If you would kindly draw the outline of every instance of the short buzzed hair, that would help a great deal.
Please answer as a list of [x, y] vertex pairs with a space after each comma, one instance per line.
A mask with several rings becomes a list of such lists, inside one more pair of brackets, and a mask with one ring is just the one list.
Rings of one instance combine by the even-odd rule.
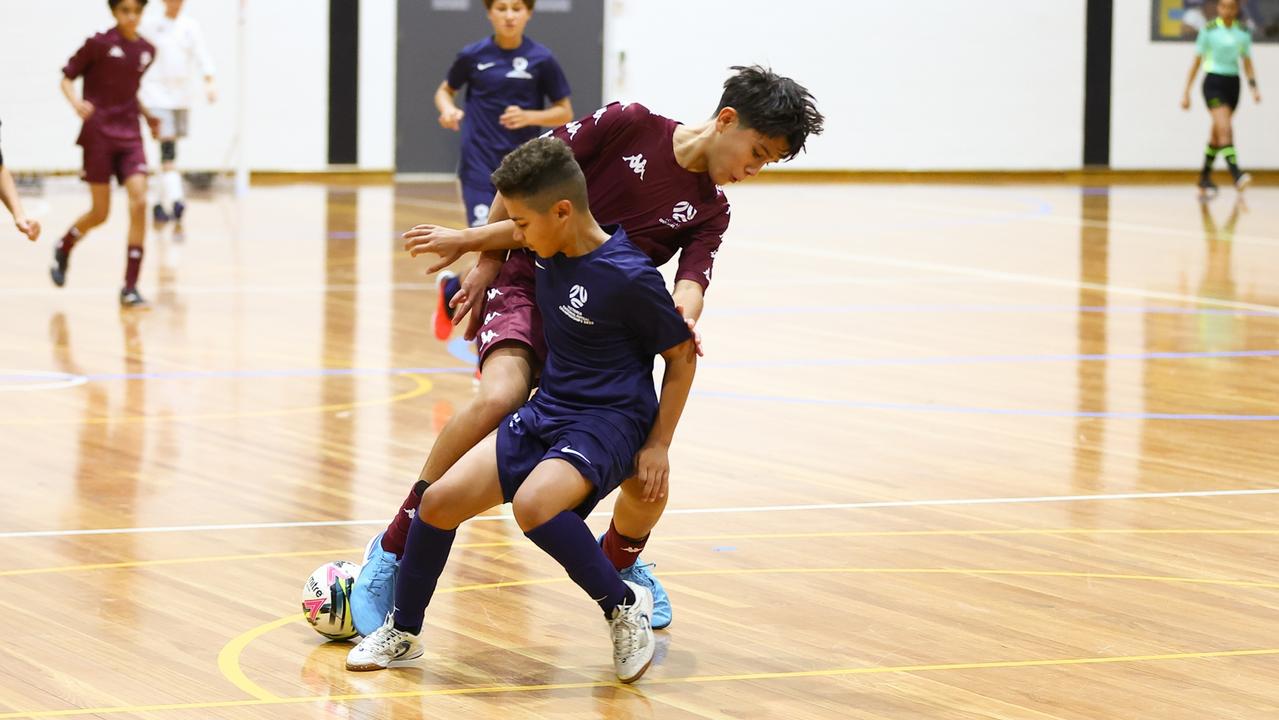
[[567, 199], [580, 211], [587, 210], [587, 193], [585, 177], [572, 152], [562, 140], [552, 137], [539, 137], [524, 143], [508, 154], [491, 176], [491, 182], [502, 196], [521, 200], [539, 213], [544, 212], [558, 200]]

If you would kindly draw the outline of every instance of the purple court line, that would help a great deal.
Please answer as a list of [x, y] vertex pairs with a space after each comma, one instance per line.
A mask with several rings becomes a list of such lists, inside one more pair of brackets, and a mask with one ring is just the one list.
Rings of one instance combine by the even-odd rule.
[[756, 306], [707, 310], [705, 316], [723, 317], [780, 314], [847, 314], [870, 313], [897, 314], [970, 313], [1013, 314], [1060, 313], [1167, 315], [1217, 315], [1279, 318], [1279, 310], [1272, 311], [1223, 308], [1202, 308], [1119, 306], [1026, 305], [964, 304], [855, 304], [834, 306]]

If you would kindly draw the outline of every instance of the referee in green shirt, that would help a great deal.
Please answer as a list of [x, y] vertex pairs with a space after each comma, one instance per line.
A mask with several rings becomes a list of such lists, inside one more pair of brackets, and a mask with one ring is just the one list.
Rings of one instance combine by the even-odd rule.
[[1213, 121], [1199, 183], [1202, 195], [1209, 198], [1218, 189], [1211, 179], [1212, 166], [1218, 154], [1225, 158], [1236, 188], [1242, 189], [1250, 182], [1251, 176], [1239, 169], [1233, 141], [1232, 118], [1240, 93], [1239, 62], [1240, 58], [1255, 102], [1261, 101], [1251, 58], [1251, 35], [1239, 20], [1239, 0], [1219, 0], [1217, 8], [1218, 17], [1199, 32], [1196, 43], [1196, 54], [1181, 102], [1182, 109], [1189, 109], [1191, 88], [1202, 63], [1205, 71], [1203, 93]]

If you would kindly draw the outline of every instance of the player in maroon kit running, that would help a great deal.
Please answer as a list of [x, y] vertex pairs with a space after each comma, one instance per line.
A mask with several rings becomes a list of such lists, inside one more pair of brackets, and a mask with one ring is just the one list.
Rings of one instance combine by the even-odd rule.
[[[638, 247], [659, 265], [680, 254], [673, 297], [691, 327], [700, 316], [716, 253], [729, 221], [729, 206], [719, 186], [753, 177], [766, 164], [797, 156], [809, 135], [821, 133], [823, 120], [810, 93], [798, 83], [759, 67], [734, 67], [712, 119], [691, 127], [652, 113], [642, 105], [614, 103], [551, 132], [569, 145], [586, 176], [591, 208], [601, 222], [620, 224]], [[380, 626], [393, 600], [396, 565], [422, 492], [527, 399], [546, 352], [533, 291], [534, 257], [517, 250], [505, 261], [487, 255], [468, 276], [453, 302], [459, 319], [476, 306], [469, 337], [479, 336], [483, 371], [478, 397], [447, 424], [436, 440], [419, 479], [387, 529], [370, 542], [351, 600], [355, 628], [365, 635]], [[667, 476], [642, 481], [634, 477], [624, 482], [614, 510], [613, 522], [601, 541], [606, 554], [624, 579], [649, 587], [655, 598], [653, 628], [668, 626], [672, 615], [664, 589], [637, 557], [666, 504]], [[450, 264], [468, 251], [518, 247], [500, 194], [491, 206], [488, 225], [459, 231], [424, 224], [405, 234], [407, 248], [415, 255], [428, 251], [442, 256], [431, 272]]]
[[[120, 293], [120, 306], [130, 308], [143, 307], [146, 303], [135, 287], [143, 258], [148, 169], [138, 120], [139, 115], [145, 117], [154, 135], [158, 130], [158, 119], [149, 114], [136, 98], [143, 74], [154, 60], [155, 48], [137, 33], [146, 0], [107, 0], [117, 24], [114, 28], [90, 37], [63, 68], [62, 92], [83, 122], [77, 142], [83, 149], [83, 179], [90, 184], [92, 207], [75, 222], [56, 247], [50, 274], [57, 287], [64, 285], [71, 251], [84, 234], [107, 220], [110, 204], [110, 181], [113, 174], [128, 191], [130, 224], [124, 285]], [[74, 80], [84, 77], [82, 99], [76, 96]]]

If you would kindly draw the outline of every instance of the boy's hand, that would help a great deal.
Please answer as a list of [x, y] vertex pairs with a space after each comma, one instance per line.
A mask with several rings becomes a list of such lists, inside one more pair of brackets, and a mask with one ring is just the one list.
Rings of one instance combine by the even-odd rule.
[[40, 235], [41, 227], [38, 221], [28, 219], [24, 217], [19, 217], [15, 219], [15, 224], [18, 230], [29, 238], [30, 241], [36, 241]]
[[414, 227], [402, 235], [405, 249], [414, 257], [424, 253], [433, 253], [440, 256], [440, 260], [432, 264], [426, 272], [432, 274], [454, 263], [468, 251], [463, 247], [464, 231], [428, 224], [421, 224]]
[[443, 128], [458, 131], [465, 113], [460, 109], [455, 107], [440, 114], [439, 119], [439, 123]]
[[[685, 320], [695, 345], [696, 353], [699, 356], [704, 356], [702, 345], [702, 339], [700, 333], [696, 328], [697, 319], [685, 316]], [[676, 309], [681, 316], [684, 316], [684, 308], [681, 306], [677, 306]]]
[[651, 442], [647, 442], [637, 454], [635, 459], [637, 476], [643, 484], [643, 501], [648, 502], [655, 502], [666, 496], [668, 490], [669, 466], [668, 447], [662, 444]]
[[86, 120], [93, 114], [96, 109], [91, 102], [84, 100], [76, 100], [73, 104], [76, 113], [81, 119]]

